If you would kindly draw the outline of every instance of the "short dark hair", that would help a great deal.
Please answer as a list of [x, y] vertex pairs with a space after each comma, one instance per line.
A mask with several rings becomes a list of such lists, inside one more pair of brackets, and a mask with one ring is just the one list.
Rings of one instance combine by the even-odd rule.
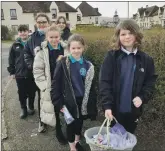
[[29, 29], [27, 25], [19, 25], [18, 27], [18, 31], [21, 31], [19, 32], [24, 31], [29, 31]]
[[50, 21], [49, 17], [45, 14], [41, 13], [42, 14], [38, 14], [35, 19], [37, 21], [38, 18], [41, 17], [45, 17], [49, 24], [50, 22]]

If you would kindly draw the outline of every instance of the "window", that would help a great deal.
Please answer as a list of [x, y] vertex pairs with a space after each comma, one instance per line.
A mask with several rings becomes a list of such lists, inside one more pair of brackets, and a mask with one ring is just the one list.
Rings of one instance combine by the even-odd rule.
[[69, 18], [69, 13], [66, 13], [66, 19], [68, 22]]
[[37, 14], [38, 13], [33, 13], [34, 18], [36, 18]]
[[95, 24], [98, 24], [98, 17], [95, 17]]
[[10, 14], [11, 20], [16, 19], [17, 19], [16, 9], [10, 9]]
[[4, 20], [4, 16], [3, 9], [1, 9], [1, 20]]
[[19, 25], [12, 25], [11, 28], [12, 26], [12, 31], [17, 32], [18, 26]]
[[79, 14], [77, 14], [77, 21], [81, 21], [81, 15]]
[[52, 19], [56, 19], [57, 17], [57, 10], [55, 9], [53, 9], [51, 10], [52, 14]]

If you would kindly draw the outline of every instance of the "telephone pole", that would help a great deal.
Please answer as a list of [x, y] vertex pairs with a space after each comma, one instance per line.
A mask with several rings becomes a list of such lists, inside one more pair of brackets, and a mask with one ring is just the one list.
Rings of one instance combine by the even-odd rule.
[[128, 20], [129, 18], [129, 1], [127, 2], [128, 6]]

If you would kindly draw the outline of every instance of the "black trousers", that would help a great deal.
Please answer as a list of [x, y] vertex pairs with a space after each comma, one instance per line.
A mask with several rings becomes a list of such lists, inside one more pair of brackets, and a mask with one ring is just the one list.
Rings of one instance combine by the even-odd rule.
[[67, 125], [67, 136], [68, 142], [73, 143], [75, 140], [75, 135], [81, 135], [82, 128], [83, 124], [83, 119], [82, 118], [79, 118], [75, 119], [72, 123]]
[[82, 99], [83, 99], [81, 96], [80, 98], [76, 98], [77, 106], [78, 104], [80, 118], [75, 118], [75, 119], [71, 124], [67, 124], [67, 136], [68, 142], [73, 143], [75, 140], [75, 135], [81, 135], [81, 133], [83, 125], [83, 118], [81, 112]]
[[34, 103], [36, 88], [36, 86], [33, 78], [17, 78], [16, 76], [16, 81], [18, 89], [18, 92], [20, 104], [22, 109], [27, 109], [27, 97], [28, 99], [28, 106], [30, 109], [34, 109]]
[[58, 129], [61, 128], [60, 115], [61, 114], [54, 109], [55, 113], [56, 121], [56, 130], [60, 130]]

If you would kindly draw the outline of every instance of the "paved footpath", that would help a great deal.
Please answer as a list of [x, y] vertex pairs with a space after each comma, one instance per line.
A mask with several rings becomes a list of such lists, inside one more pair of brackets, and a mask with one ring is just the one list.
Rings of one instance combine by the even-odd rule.
[[[27, 150], [36, 151], [42, 151], [40, 150], [47, 151], [69, 151], [69, 147], [68, 145], [62, 146], [60, 145], [55, 137], [55, 133], [54, 128], [50, 127], [49, 127], [47, 132], [42, 134], [37, 132], [38, 124], [37, 112], [36, 110], [36, 114], [32, 116], [28, 116], [28, 118], [24, 120], [20, 119], [19, 117], [20, 111], [20, 107], [18, 99], [16, 83], [13, 79], [8, 86], [8, 88], [3, 96], [4, 108], [3, 106], [4, 119], [5, 125], [2, 130], [4, 132], [6, 128], [6, 135], [2, 134], [5, 138], [7, 138], [2, 141], [2, 150], [9, 151], [13, 150], [14, 151], [29, 151]], [[90, 127], [101, 125], [101, 123], [97, 121], [92, 122], [94, 121], [87, 120], [84, 125], [84, 130]], [[90, 151], [89, 146], [85, 143], [85, 139], [83, 137], [82, 141], [84, 148], [85, 146], [85, 151]], [[36, 109], [37, 107], [37, 98], [36, 96], [35, 107]]]

